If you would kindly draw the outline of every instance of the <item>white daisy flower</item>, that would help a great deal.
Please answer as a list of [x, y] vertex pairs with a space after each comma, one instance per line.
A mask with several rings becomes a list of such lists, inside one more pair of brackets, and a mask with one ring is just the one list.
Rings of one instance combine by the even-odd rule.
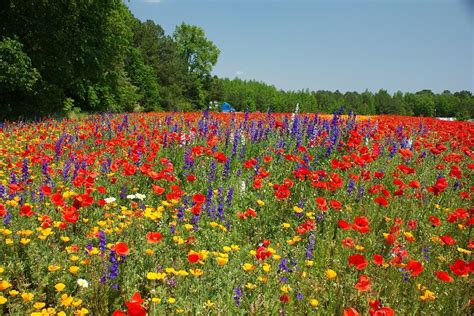
[[112, 197], [107, 197], [109, 198], [105, 198], [104, 200], [106, 204], [108, 204], [112, 203], [116, 201], [116, 198]]
[[146, 196], [145, 194], [136, 193], [135, 196], [136, 199], [143, 200], [147, 197]]
[[84, 288], [88, 288], [89, 284], [87, 280], [83, 279], [78, 279], [76, 283], [81, 287]]

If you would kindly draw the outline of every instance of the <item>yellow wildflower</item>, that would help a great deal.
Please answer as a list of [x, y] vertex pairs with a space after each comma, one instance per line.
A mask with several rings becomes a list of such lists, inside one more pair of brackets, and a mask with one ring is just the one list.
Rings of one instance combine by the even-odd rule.
[[46, 304], [43, 302], [36, 302], [36, 304], [35, 302], [33, 306], [35, 309], [39, 309], [38, 310], [43, 308], [43, 306], [44, 308]]
[[425, 301], [432, 301], [436, 299], [435, 293], [431, 291], [426, 289], [423, 294], [423, 295], [420, 296], [420, 300]]
[[34, 295], [33, 293], [26, 292], [21, 294], [22, 299], [26, 302], [30, 302], [33, 299]]
[[66, 285], [62, 283], [58, 283], [54, 286], [56, 290], [56, 291], [60, 292], [63, 291], [66, 286], [64, 286]]
[[251, 271], [255, 269], [255, 266], [249, 263], [246, 263], [242, 265], [243, 270], [246, 271]]
[[325, 275], [327, 279], [331, 280], [337, 277], [337, 273], [333, 270], [332, 269], [328, 269], [325, 271]]
[[10, 287], [11, 287], [11, 283], [5, 280], [1, 280], [0, 283], [0, 291], [2, 291]]
[[80, 267], [76, 266], [70, 266], [69, 268], [69, 272], [72, 274], [77, 274], [80, 269]]
[[310, 305], [313, 307], [317, 307], [319, 305], [319, 301], [316, 299], [311, 299], [310, 301]]

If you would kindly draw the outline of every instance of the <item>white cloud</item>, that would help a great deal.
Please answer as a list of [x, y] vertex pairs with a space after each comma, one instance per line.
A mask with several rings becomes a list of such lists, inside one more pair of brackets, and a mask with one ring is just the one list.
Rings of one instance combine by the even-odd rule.
[[244, 72], [240, 70], [238, 70], [235, 72], [236, 76], [240, 76], [244, 74]]

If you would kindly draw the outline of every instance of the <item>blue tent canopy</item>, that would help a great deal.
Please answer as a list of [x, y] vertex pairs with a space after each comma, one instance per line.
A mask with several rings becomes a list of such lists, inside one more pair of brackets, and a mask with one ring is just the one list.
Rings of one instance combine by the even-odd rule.
[[232, 105], [226, 102], [225, 102], [221, 104], [221, 111], [224, 112], [235, 112], [235, 110], [232, 106]]

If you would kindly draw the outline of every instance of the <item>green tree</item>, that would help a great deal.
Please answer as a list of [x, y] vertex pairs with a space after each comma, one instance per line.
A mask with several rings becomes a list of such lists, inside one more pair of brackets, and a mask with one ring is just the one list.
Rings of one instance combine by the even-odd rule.
[[415, 97], [413, 107], [413, 111], [415, 116], [434, 116], [435, 114], [435, 106], [433, 98], [434, 94], [430, 91], [429, 92], [425, 90], [419, 92], [415, 94]]
[[458, 100], [458, 105], [455, 111], [455, 115], [457, 118], [465, 120], [474, 118], [474, 97], [470, 91], [463, 90], [463, 91], [458, 92], [454, 93], [454, 95]]
[[15, 92], [13, 91], [29, 92], [33, 91], [35, 83], [41, 78], [36, 68], [32, 67], [31, 60], [23, 50], [23, 45], [15, 39], [5, 38], [0, 43], [0, 83], [2, 92]]
[[[365, 90], [361, 95], [361, 103], [360, 108], [359, 110], [361, 115], [372, 115], [376, 113], [375, 104], [375, 99], [373, 94], [367, 90]], [[355, 112], [358, 113], [360, 113], [359, 112]]]
[[0, 34], [16, 38], [22, 43], [24, 52], [30, 57], [32, 66], [37, 69], [42, 79], [42, 84], [37, 86], [37, 92], [30, 102], [32, 116], [43, 113], [35, 111], [43, 106], [53, 112], [60, 110], [64, 101], [71, 99], [84, 110], [102, 111], [113, 105], [116, 110], [121, 110], [121, 102], [126, 99], [129, 103], [134, 101], [126, 94], [134, 90], [124, 69], [124, 61], [131, 46], [132, 32], [131, 27], [132, 15], [123, 3], [115, 0], [65, 1], [36, 1], [32, 0], [18, 1], [1, 1], [0, 8]]
[[210, 75], [213, 67], [217, 62], [220, 51], [216, 45], [205, 37], [205, 34], [203, 29], [197, 26], [182, 23], [176, 27], [173, 37], [177, 45], [178, 50], [183, 57], [187, 62], [188, 72], [194, 74], [199, 78], [203, 78]]
[[379, 114], [395, 114], [397, 113], [397, 109], [390, 95], [386, 90], [382, 89], [380, 89], [375, 95], [375, 103], [376, 113]]
[[154, 73], [153, 68], [145, 64], [141, 55], [138, 49], [133, 48], [130, 53], [126, 63], [126, 71], [131, 80], [131, 83], [138, 88], [138, 102], [141, 108], [146, 111], [159, 110], [161, 109], [159, 87], [157, 82], [157, 78]]
[[37, 69], [32, 66], [31, 60], [23, 50], [23, 45], [15, 39], [5, 38], [0, 43], [0, 103], [4, 105], [3, 109], [0, 113], [0, 119], [4, 119], [12, 115], [14, 109], [17, 115], [25, 115], [28, 111], [27, 102], [22, 102], [32, 97], [35, 93], [35, 86], [41, 78]]

